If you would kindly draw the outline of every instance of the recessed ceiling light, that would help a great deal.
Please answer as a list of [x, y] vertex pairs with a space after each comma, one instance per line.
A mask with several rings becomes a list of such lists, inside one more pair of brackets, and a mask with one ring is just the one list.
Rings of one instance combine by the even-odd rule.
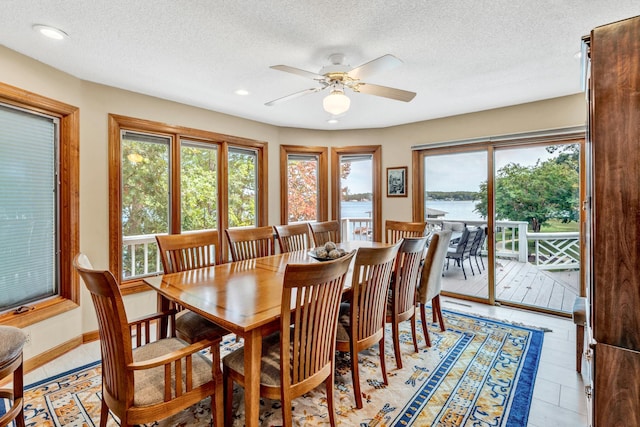
[[35, 24], [32, 28], [36, 31], [45, 36], [49, 38], [57, 40], [61, 40], [70, 37], [67, 33], [57, 28], [45, 25], [39, 24]]
[[246, 96], [249, 95], [249, 91], [248, 91], [244, 89], [239, 89], [235, 91], [235, 94], [242, 96]]
[[335, 124], [339, 122], [338, 119], [334, 118], [332, 118], [327, 120], [327, 123], [331, 124]]

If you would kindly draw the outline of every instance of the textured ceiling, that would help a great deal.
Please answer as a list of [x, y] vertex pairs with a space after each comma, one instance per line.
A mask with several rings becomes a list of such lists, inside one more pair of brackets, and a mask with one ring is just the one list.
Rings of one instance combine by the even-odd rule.
[[[0, 5], [0, 44], [79, 78], [279, 126], [319, 129], [351, 129], [384, 127], [579, 93], [581, 64], [574, 56], [581, 48], [581, 37], [597, 26], [640, 14], [639, 0], [550, 0], [530, 1], [508, 0], [480, 1], [476, 0], [392, 1], [372, 0], [340, 2], [323, 0], [307, 1], [116, 0], [104, 1], [70, 0], [1, 0]], [[330, 117], [322, 108], [322, 99], [329, 91], [318, 92], [267, 108], [265, 102], [318, 85], [312, 80], [268, 68], [279, 63], [317, 73], [326, 64], [331, 53], [344, 53], [348, 64], [354, 67], [388, 53], [405, 62], [400, 68], [375, 74], [366, 82], [418, 92], [416, 97], [408, 103], [348, 91], [352, 108], [334, 124], [326, 123]], [[47, 24], [64, 30], [71, 37], [58, 43], [44, 38], [31, 29], [33, 24]], [[237, 88], [251, 92], [247, 97], [234, 94]]]

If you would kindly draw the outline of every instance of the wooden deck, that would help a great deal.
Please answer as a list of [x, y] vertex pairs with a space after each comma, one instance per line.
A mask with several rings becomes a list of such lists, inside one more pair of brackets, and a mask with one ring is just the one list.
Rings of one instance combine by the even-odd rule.
[[[540, 270], [532, 264], [519, 262], [516, 260], [498, 259], [496, 273], [496, 300], [501, 301], [507, 301], [525, 305], [541, 307], [557, 311], [571, 313], [575, 297], [579, 294], [579, 270], [563, 271], [550, 271]], [[469, 265], [469, 260], [465, 260], [465, 270], [467, 274], [467, 280], [465, 280], [461, 268], [456, 266], [452, 260], [447, 271], [446, 260], [442, 286], [444, 291], [446, 291], [488, 299], [487, 257], [483, 257], [485, 268], [479, 273], [474, 259], [472, 260], [475, 275], [472, 275]]]

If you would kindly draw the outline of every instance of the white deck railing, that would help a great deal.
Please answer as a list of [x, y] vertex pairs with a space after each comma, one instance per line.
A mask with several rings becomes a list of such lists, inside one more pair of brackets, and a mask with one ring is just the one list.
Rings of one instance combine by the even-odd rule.
[[[520, 262], [527, 262], [528, 258], [527, 231], [528, 223], [523, 221], [496, 221], [496, 227], [497, 231], [496, 257], [509, 258], [517, 259]], [[460, 222], [470, 226], [486, 226], [486, 221], [480, 220], [466, 220], [428, 219], [429, 228], [433, 230], [441, 228], [443, 222]], [[486, 240], [484, 250], [486, 251], [487, 245]]]
[[[127, 265], [123, 265], [123, 274], [124, 278], [129, 278], [157, 273], [162, 273], [160, 254], [156, 243], [155, 234], [145, 235], [123, 236], [123, 254], [128, 255]], [[138, 266], [138, 254], [141, 254], [142, 263]], [[154, 271], [150, 271], [150, 265], [155, 266]]]
[[344, 236], [343, 240], [351, 241], [356, 240], [372, 240], [373, 236], [373, 225], [372, 218], [368, 217], [359, 217], [357, 218], [345, 218], [341, 219], [341, 236]]
[[[516, 259], [520, 262], [529, 262], [529, 241], [534, 241], [533, 258], [532, 263], [542, 270], [576, 269], [580, 268], [580, 236], [578, 232], [536, 233], [528, 233], [528, 223], [523, 221], [496, 221], [496, 257]], [[450, 222], [462, 222], [469, 226], [486, 226], [486, 221], [478, 220], [459, 220], [427, 219], [431, 229], [440, 229], [443, 221]]]
[[527, 239], [535, 241], [535, 265], [542, 269], [550, 270], [565, 269], [576, 269], [580, 268], [580, 237], [578, 232], [560, 232], [558, 233], [533, 233], [527, 234]]
[[[527, 233], [527, 222], [515, 221], [496, 221], [497, 232], [496, 257], [516, 259], [520, 262], [529, 262], [528, 241], [534, 241], [533, 263], [541, 269], [553, 270], [564, 269], [577, 269], [580, 265], [580, 237], [578, 232], [548, 233]], [[160, 256], [154, 235], [139, 235], [123, 237], [123, 252], [128, 255], [127, 265], [123, 267], [125, 278], [141, 276], [162, 272]], [[373, 236], [372, 219], [368, 218], [345, 218], [341, 220], [343, 240], [371, 240]], [[429, 228], [435, 230], [441, 227], [443, 221], [452, 222], [463, 222], [469, 226], [485, 226], [486, 222], [479, 220], [458, 221], [437, 219], [428, 219]], [[486, 241], [484, 251], [487, 246]]]

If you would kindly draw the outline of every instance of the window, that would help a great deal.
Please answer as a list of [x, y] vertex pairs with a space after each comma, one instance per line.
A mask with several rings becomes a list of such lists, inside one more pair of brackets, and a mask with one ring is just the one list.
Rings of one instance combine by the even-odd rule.
[[121, 211], [123, 244], [122, 249], [122, 278], [126, 279], [145, 275], [162, 271], [156, 242], [155, 235], [169, 233], [170, 227], [170, 175], [170, 153], [171, 137], [150, 135], [123, 130], [121, 138]]
[[211, 229], [223, 229], [234, 226], [248, 226], [263, 225], [266, 217], [266, 165], [265, 143], [203, 131], [114, 115], [110, 115], [110, 206], [115, 215], [110, 215], [110, 268], [126, 287], [126, 292], [147, 289], [140, 281], [141, 277], [160, 273], [162, 268], [155, 238], [156, 234], [189, 232]]
[[182, 140], [181, 145], [181, 227], [182, 231], [191, 231], [211, 229], [217, 229], [218, 219], [218, 145], [201, 143], [196, 141]]
[[281, 224], [309, 221], [327, 221], [327, 189], [328, 185], [327, 158], [328, 149], [324, 147], [283, 146], [281, 148], [281, 164], [280, 168], [281, 178]]
[[228, 162], [229, 166], [228, 189], [228, 223], [230, 228], [235, 227], [254, 227], [258, 225], [257, 209], [259, 204], [257, 186], [257, 180], [258, 164], [257, 153], [252, 150], [234, 148], [229, 148]]
[[23, 327], [73, 308], [78, 305], [78, 280], [72, 269], [72, 259], [78, 250], [78, 124], [78, 109], [4, 84], [0, 85], [0, 323]]
[[[333, 218], [342, 221], [342, 240], [368, 240], [381, 241], [382, 236], [381, 221], [381, 191], [382, 187], [381, 174], [381, 146], [354, 146], [348, 147], [332, 148], [332, 160], [331, 164], [332, 172], [332, 206]], [[356, 201], [359, 206], [351, 205], [351, 200]]]

